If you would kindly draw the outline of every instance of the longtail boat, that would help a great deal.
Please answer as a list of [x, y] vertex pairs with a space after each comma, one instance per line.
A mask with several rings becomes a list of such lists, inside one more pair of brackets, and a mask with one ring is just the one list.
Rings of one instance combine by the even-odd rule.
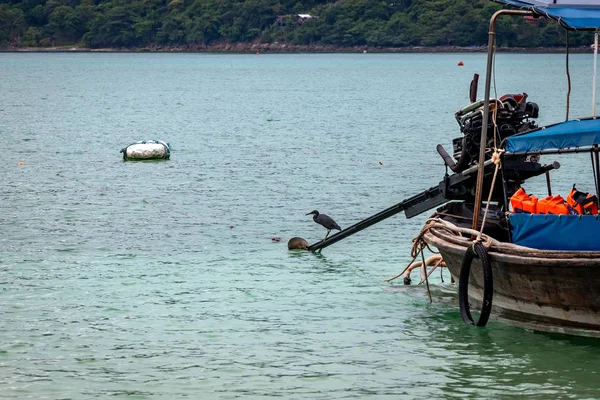
[[[531, 1], [503, 0], [498, 2], [514, 7], [498, 11], [491, 17], [484, 100], [458, 112], [464, 137], [458, 147], [473, 147], [461, 153], [471, 155], [469, 162], [475, 159], [473, 149], [479, 150], [477, 161], [478, 179], [473, 203], [445, 204], [426, 225], [422, 233], [423, 242], [438, 249], [458, 286], [460, 308], [463, 321], [484, 327], [490, 315], [513, 325], [536, 330], [587, 336], [600, 336], [600, 222], [598, 214], [598, 199], [600, 195], [600, 119], [596, 119], [595, 92], [597, 44], [600, 25], [600, 1]], [[532, 119], [537, 111], [537, 105], [526, 102], [526, 97], [504, 96], [498, 100], [490, 98], [495, 41], [495, 25], [497, 18], [506, 15], [553, 19], [566, 30], [590, 30], [595, 32], [592, 118], [568, 120], [568, 107], [566, 120], [549, 126], [538, 127]], [[596, 194], [582, 193], [573, 188], [567, 199], [551, 194], [549, 172], [561, 166], [558, 162], [543, 168], [548, 184], [548, 196], [540, 200], [523, 192], [522, 185], [524, 179], [510, 170], [513, 163], [529, 163], [534, 170], [541, 155], [554, 155], [558, 158], [584, 152], [591, 154], [591, 168], [596, 185]], [[503, 115], [515, 114], [518, 109], [524, 117], [516, 124], [500, 124]], [[442, 149], [438, 149], [448, 167], [456, 171], [461, 158], [455, 163]], [[493, 170], [498, 182], [486, 183], [486, 170]], [[474, 322], [470, 310], [473, 305], [480, 310], [479, 318]], [[486, 227], [485, 219], [489, 212], [494, 222]], [[480, 130], [479, 141], [467, 137]], [[460, 221], [456, 220], [457, 214], [468, 217]], [[454, 227], [470, 228], [471, 232], [462, 231]], [[443, 222], [455, 222], [451, 226]]]
[[[400, 212], [409, 218], [437, 208], [415, 241], [418, 249], [432, 247], [438, 249], [458, 289], [459, 306], [464, 323], [484, 327], [490, 317], [529, 329], [576, 335], [600, 337], [600, 219], [598, 213], [600, 193], [600, 122], [595, 111], [596, 63], [600, 25], [600, 0], [494, 0], [507, 7], [496, 12], [490, 19], [484, 99], [476, 100], [478, 75], [474, 76], [470, 90], [471, 103], [455, 114], [463, 136], [453, 140], [453, 156], [441, 145], [436, 146], [446, 168], [446, 175], [438, 184], [310, 246], [307, 250], [318, 251]], [[568, 100], [565, 120], [549, 126], [538, 126], [536, 122], [539, 110], [537, 104], [528, 101], [527, 94], [507, 94], [496, 99], [490, 97], [496, 42], [495, 23], [502, 16], [550, 19], [568, 31], [594, 31], [594, 69], [592, 95], [592, 117], [584, 119], [569, 120]], [[567, 199], [551, 194], [550, 173], [561, 166], [557, 161], [544, 165], [540, 163], [541, 156], [569, 157], [576, 153], [590, 153], [596, 194], [580, 192], [574, 187]], [[546, 176], [548, 196], [538, 199], [525, 193], [522, 184], [529, 179]], [[475, 321], [470, 311], [478, 308], [479, 316]], [[567, 74], [570, 94], [570, 76], [568, 72], [568, 44], [567, 40]], [[422, 265], [428, 264], [423, 255]]]

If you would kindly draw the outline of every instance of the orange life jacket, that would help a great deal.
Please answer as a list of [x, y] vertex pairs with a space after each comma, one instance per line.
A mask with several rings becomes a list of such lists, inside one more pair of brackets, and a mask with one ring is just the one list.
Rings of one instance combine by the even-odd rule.
[[579, 214], [581, 215], [586, 214], [591, 214], [595, 215], [598, 214], [598, 198], [594, 195], [576, 190], [575, 185], [574, 185], [567, 198], [567, 204]]
[[569, 209], [563, 197], [559, 195], [553, 196], [548, 196], [543, 199], [540, 199], [537, 204], [537, 214], [570, 214]]
[[549, 196], [538, 200], [536, 211], [540, 214], [547, 214], [548, 212], [549, 206], [552, 200], [552, 196]]
[[519, 212], [536, 213], [536, 208], [538, 201], [537, 197], [533, 195], [529, 195], [525, 192], [523, 188], [519, 188], [519, 190], [511, 197], [510, 201], [513, 212]]

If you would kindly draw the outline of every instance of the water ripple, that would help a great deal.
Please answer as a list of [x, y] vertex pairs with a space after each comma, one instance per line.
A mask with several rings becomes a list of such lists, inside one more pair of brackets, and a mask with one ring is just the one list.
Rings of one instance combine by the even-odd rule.
[[[470, 69], [455, 69], [456, 55], [230, 55], [166, 54], [0, 54], [3, 72], [0, 89], [4, 151], [0, 249], [0, 398], [237, 398], [335, 399], [350, 398], [599, 398], [597, 342], [520, 330], [492, 321], [485, 330], [463, 325], [456, 306], [455, 289], [437, 275], [432, 280], [434, 303], [430, 304], [422, 286], [389, 285], [382, 280], [401, 271], [408, 262], [411, 245], [425, 218], [394, 217], [319, 254], [287, 251], [286, 241], [296, 235], [316, 243], [325, 233], [304, 214], [315, 208], [332, 215], [344, 228], [438, 182], [445, 170], [431, 143], [447, 143], [459, 134], [452, 114], [462, 105], [473, 71], [484, 67], [481, 54], [460, 54]], [[547, 115], [558, 115], [565, 98], [547, 90], [549, 75], [539, 74], [535, 60], [547, 63], [547, 74], [563, 75], [562, 56], [512, 54], [508, 69], [525, 72], [526, 80], [498, 81], [512, 91], [525, 90]], [[117, 151], [135, 140], [164, 138], [174, 146], [171, 161], [125, 164]], [[580, 109], [584, 101], [584, 82], [573, 78], [573, 109]], [[572, 72], [588, 70], [585, 58], [572, 56]]]

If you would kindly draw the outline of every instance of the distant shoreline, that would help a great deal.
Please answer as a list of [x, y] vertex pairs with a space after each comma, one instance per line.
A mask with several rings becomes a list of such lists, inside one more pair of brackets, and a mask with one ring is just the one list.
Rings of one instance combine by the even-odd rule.
[[[152, 52], [159, 53], [292, 53], [479, 53], [487, 51], [487, 46], [473, 46], [469, 47], [447, 46], [426, 47], [422, 46], [398, 47], [377, 47], [361, 46], [347, 47], [311, 45], [235, 43], [228, 44], [177, 46], [159, 46], [124, 48], [88, 48], [73, 46], [39, 47], [20, 47], [12, 46], [0, 48], [0, 52], [24, 52], [57, 53], [63, 52], [76, 53], [94, 52], [105, 53], [117, 52], [132, 53]], [[498, 52], [529, 53], [564, 53], [566, 48], [549, 48], [545, 47], [529, 48], [513, 48], [499, 47]], [[593, 48], [585, 46], [568, 49], [572, 53], [587, 53], [592, 52]]]

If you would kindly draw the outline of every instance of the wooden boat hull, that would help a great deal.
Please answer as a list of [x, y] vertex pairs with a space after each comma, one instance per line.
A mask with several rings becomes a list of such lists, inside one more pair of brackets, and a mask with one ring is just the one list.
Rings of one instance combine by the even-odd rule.
[[[535, 330], [563, 333], [575, 335], [600, 337], [600, 252], [576, 252], [536, 250], [501, 242], [488, 250], [493, 276], [493, 298], [492, 315], [513, 325]], [[433, 228], [424, 235], [425, 241], [430, 245], [438, 248], [454, 280], [458, 282], [463, 257], [470, 243], [467, 239], [453, 235], [445, 231]], [[472, 306], [480, 307], [483, 293], [483, 274], [479, 260], [474, 259], [469, 279], [469, 301]]]

